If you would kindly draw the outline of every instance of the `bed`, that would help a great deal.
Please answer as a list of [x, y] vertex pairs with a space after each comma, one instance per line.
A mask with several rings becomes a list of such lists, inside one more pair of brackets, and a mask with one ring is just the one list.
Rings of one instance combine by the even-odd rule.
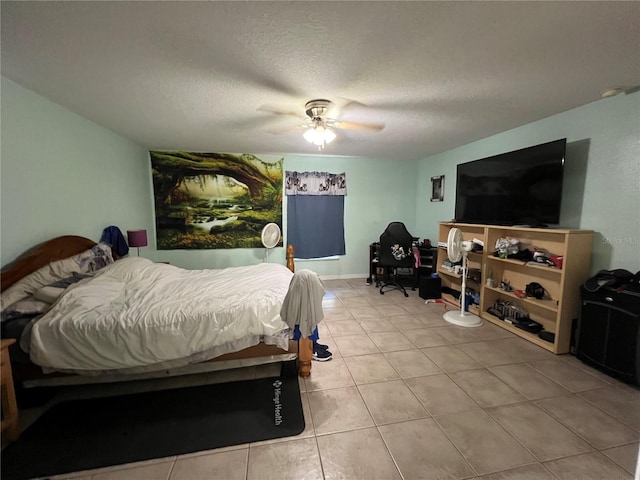
[[300, 377], [309, 377], [311, 370], [312, 342], [308, 339], [290, 340], [290, 329], [278, 313], [294, 277], [293, 247], [287, 246], [287, 265], [263, 264], [217, 270], [188, 270], [138, 257], [109, 260], [109, 247], [78, 236], [61, 236], [36, 246], [3, 269], [1, 281], [2, 294], [3, 334], [7, 332], [4, 316], [16, 299], [28, 294], [28, 300], [49, 302], [44, 311], [28, 321], [20, 331], [19, 339], [31, 362], [18, 361], [22, 352], [16, 350], [12, 361], [15, 379], [22, 387], [107, 382], [188, 374], [297, 359]]

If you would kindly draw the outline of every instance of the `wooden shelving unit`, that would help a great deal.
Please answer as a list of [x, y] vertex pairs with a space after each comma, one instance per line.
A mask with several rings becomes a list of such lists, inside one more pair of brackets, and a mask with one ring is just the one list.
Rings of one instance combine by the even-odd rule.
[[[476, 313], [486, 320], [510, 331], [556, 354], [569, 352], [572, 320], [577, 318], [580, 304], [578, 287], [589, 277], [593, 231], [581, 230], [525, 228], [442, 222], [439, 226], [439, 242], [446, 242], [451, 228], [460, 228], [465, 240], [479, 239], [484, 243], [484, 251], [469, 254], [469, 268], [481, 269], [482, 279], [477, 283], [467, 279], [467, 287], [480, 292], [480, 305]], [[518, 238], [523, 248], [539, 248], [564, 257], [562, 268], [533, 264], [518, 260], [493, 257], [494, 247], [497, 240], [504, 237]], [[492, 315], [487, 311], [497, 300], [506, 300], [527, 310], [530, 318], [542, 324], [546, 330], [556, 335], [553, 343], [541, 339], [538, 335], [518, 328]], [[442, 280], [442, 285], [459, 291], [461, 287], [461, 276], [442, 268], [447, 255], [446, 248], [438, 247], [437, 270]], [[540, 300], [529, 297], [520, 298], [512, 291], [506, 291], [498, 287], [502, 281], [509, 283], [514, 290], [525, 290], [527, 283], [536, 282], [545, 287], [545, 298]], [[441, 298], [459, 307], [459, 301], [452, 295], [444, 293]], [[488, 277], [494, 281], [494, 286], [486, 285]]]

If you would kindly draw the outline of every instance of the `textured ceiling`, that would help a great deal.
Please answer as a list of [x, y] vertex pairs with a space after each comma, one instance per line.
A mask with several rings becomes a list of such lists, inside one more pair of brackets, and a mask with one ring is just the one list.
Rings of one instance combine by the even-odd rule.
[[[148, 148], [229, 152], [317, 154], [317, 149], [302, 139], [302, 130], [294, 128], [304, 120], [304, 103], [315, 98], [329, 98], [339, 106], [356, 101], [335, 114], [345, 121], [383, 123], [386, 127], [380, 132], [337, 130], [338, 137], [323, 154], [363, 156], [399, 160], [421, 158], [598, 100], [602, 90], [612, 87], [634, 88], [640, 85], [640, 2], [128, 2], [1, 2], [1, 59], [2, 75], [101, 125], [130, 138]], [[300, 118], [270, 114], [262, 107], [300, 113]]]

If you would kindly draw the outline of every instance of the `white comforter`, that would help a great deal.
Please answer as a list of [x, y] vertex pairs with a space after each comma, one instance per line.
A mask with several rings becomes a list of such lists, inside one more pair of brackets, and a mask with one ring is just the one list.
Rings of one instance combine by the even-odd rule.
[[129, 369], [133, 367], [160, 366], [174, 360], [196, 358], [225, 345], [239, 345], [239, 349], [250, 345], [243, 345], [241, 339], [250, 338], [250, 344], [257, 344], [262, 336], [279, 335], [288, 328], [279, 313], [293, 274], [282, 265], [265, 263], [251, 266], [211, 270], [185, 270], [171, 265], [154, 263], [147, 259], [137, 257], [120, 260], [98, 272], [95, 276], [69, 288], [46, 314], [32, 326], [29, 355], [36, 364], [55, 370], [97, 372]]

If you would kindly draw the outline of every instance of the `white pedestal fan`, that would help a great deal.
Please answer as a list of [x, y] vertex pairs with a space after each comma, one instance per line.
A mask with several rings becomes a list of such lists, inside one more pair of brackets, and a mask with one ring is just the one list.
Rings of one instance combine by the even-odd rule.
[[261, 235], [261, 239], [262, 243], [265, 248], [264, 260], [265, 264], [268, 260], [268, 255], [270, 250], [277, 246], [280, 240], [281, 235], [281, 231], [279, 226], [275, 223], [267, 223], [263, 228]]
[[459, 326], [468, 327], [476, 327], [480, 326], [484, 323], [481, 318], [469, 312], [465, 312], [464, 308], [466, 296], [466, 282], [468, 267], [468, 253], [473, 247], [473, 242], [463, 240], [462, 230], [456, 228], [452, 228], [449, 233], [447, 243], [447, 251], [448, 257], [451, 262], [458, 262], [462, 258], [462, 289], [460, 299], [460, 311], [449, 311], [445, 313], [443, 318], [448, 322]]

